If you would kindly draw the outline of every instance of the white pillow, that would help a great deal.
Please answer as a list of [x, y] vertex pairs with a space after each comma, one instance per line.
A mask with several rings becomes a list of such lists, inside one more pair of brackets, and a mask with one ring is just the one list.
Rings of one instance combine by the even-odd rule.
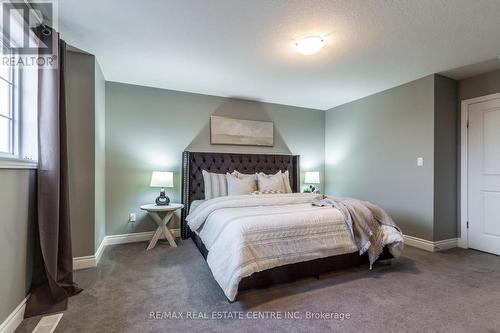
[[228, 195], [238, 195], [249, 194], [256, 191], [257, 187], [255, 177], [247, 177], [239, 178], [232, 174], [226, 173], [225, 177], [227, 182], [228, 190]]
[[292, 193], [291, 185], [290, 184], [289, 172], [288, 170], [283, 173], [282, 173], [284, 185], [285, 192], [283, 193]]
[[202, 172], [204, 183], [204, 192], [206, 200], [222, 196], [228, 196], [227, 184], [226, 179], [224, 174], [211, 173], [206, 171], [207, 170], [202, 170]]
[[285, 193], [285, 185], [283, 179], [283, 175], [281, 171], [280, 171], [274, 175], [267, 175], [263, 173], [258, 173], [257, 175], [258, 189], [260, 192], [275, 191], [279, 191], [283, 193]]

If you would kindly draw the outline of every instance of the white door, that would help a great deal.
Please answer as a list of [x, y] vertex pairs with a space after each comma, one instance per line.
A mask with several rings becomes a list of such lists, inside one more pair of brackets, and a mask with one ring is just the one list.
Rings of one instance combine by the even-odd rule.
[[469, 115], [468, 170], [468, 178], [469, 222], [468, 237], [469, 247], [475, 249], [500, 255], [500, 98], [469, 105], [468, 109]]

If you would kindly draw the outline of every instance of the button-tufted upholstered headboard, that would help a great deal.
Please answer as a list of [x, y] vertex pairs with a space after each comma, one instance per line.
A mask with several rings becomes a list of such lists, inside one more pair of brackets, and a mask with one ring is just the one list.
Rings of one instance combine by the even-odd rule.
[[204, 186], [202, 170], [206, 170], [210, 172], [221, 173], [231, 172], [237, 170], [242, 173], [250, 173], [263, 172], [268, 174], [272, 174], [280, 171], [289, 171], [290, 179], [290, 184], [293, 192], [299, 192], [299, 156], [293, 155], [248, 154], [224, 153], [196, 152], [183, 151], [182, 196], [182, 201], [185, 206], [182, 212], [181, 223], [181, 237], [184, 239], [189, 237], [191, 232], [185, 221], [188, 212], [192, 201], [204, 199]]

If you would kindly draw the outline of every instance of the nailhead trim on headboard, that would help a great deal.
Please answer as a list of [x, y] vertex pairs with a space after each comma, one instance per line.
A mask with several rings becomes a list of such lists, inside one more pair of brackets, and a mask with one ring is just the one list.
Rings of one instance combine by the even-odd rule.
[[193, 152], [183, 151], [182, 196], [182, 201], [185, 206], [182, 212], [181, 225], [181, 235], [183, 239], [190, 237], [190, 231], [185, 221], [191, 202], [195, 200], [204, 200], [204, 186], [202, 170], [219, 173], [233, 172], [235, 169], [242, 173], [249, 173], [263, 172], [269, 174], [277, 173], [280, 170], [284, 172], [288, 170], [290, 175], [290, 184], [293, 192], [299, 192], [299, 155], [293, 155], [248, 154], [225, 153]]

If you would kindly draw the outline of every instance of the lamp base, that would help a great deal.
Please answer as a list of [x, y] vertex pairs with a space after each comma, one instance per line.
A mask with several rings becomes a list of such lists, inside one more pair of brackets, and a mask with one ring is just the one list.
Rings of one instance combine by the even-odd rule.
[[157, 206], [165, 206], [169, 205], [170, 201], [170, 199], [166, 196], [158, 196], [155, 201]]
[[306, 193], [314, 193], [319, 194], [320, 192], [320, 190], [318, 189], [316, 189], [316, 187], [312, 185], [311, 185], [304, 187], [303, 192]]
[[170, 201], [169, 197], [165, 195], [165, 191], [163, 188], [160, 192], [160, 196], [157, 197], [155, 201], [156, 205], [159, 206], [165, 206], [169, 205]]

